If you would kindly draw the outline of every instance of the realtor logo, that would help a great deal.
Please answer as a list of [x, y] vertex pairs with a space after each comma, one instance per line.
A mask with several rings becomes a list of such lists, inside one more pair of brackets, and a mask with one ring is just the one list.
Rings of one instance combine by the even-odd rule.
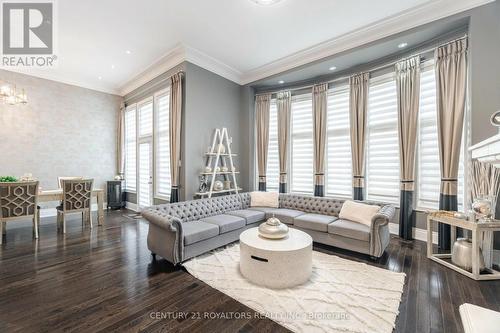
[[[57, 58], [54, 54], [54, 3], [50, 1], [36, 2], [26, 2], [4, 1], [2, 4], [2, 41], [3, 53], [2, 66], [27, 66], [36, 67], [53, 66], [53, 62]], [[39, 55], [37, 56], [27, 56], [29, 55]]]

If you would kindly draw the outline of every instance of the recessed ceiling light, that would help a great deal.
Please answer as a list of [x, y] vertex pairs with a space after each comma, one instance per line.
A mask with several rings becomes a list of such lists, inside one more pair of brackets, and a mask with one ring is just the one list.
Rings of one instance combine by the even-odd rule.
[[284, 0], [250, 0], [253, 2], [259, 5], [266, 6], [268, 6], [276, 4], [283, 1]]
[[337, 69], [337, 67], [335, 66], [333, 66], [328, 69], [331, 71], [333, 71]]
[[131, 54], [131, 51], [130, 50], [126, 50], [125, 53], [127, 54]]
[[115, 69], [115, 65], [113, 63], [111, 66], [111, 69]]
[[99, 76], [98, 79], [101, 80], [102, 80], [102, 76]]
[[404, 42], [399, 44], [398, 43], [398, 48], [402, 49], [403, 48], [407, 47], [408, 45], [408, 43]]
[[279, 84], [283, 84], [286, 82], [283, 80], [278, 81]]

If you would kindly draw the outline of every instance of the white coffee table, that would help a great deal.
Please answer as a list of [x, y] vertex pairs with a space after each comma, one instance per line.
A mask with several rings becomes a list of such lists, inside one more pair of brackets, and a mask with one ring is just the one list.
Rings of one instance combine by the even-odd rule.
[[254, 283], [263, 286], [276, 289], [287, 288], [302, 284], [309, 280], [312, 272], [312, 239], [307, 233], [294, 229], [290, 229], [287, 237], [283, 239], [267, 239], [258, 235], [258, 228], [251, 228], [240, 234], [240, 271], [245, 278]]

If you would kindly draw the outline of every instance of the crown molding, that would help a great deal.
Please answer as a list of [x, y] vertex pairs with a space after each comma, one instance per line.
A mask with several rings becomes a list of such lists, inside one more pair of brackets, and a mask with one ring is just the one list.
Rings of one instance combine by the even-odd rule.
[[295, 53], [291, 55], [269, 63], [251, 70], [244, 73], [241, 79], [241, 84], [245, 85], [292, 69], [372, 42], [452, 15], [495, 1], [496, 0], [433, 0], [416, 7], [387, 18], [378, 21], [369, 25]]

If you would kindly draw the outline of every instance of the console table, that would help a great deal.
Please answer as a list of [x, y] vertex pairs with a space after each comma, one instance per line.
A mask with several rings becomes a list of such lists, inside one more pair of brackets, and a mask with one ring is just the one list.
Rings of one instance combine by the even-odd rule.
[[[480, 249], [481, 237], [483, 233], [491, 233], [495, 231], [500, 231], [500, 221], [484, 222], [477, 222], [445, 216], [443, 213], [436, 212], [428, 214], [427, 221], [427, 257], [432, 260], [452, 269], [475, 280], [495, 280], [500, 279], [500, 272], [495, 270], [491, 267], [486, 267], [486, 273], [481, 274], [479, 270], [480, 256]], [[433, 253], [432, 233], [434, 223], [443, 223], [451, 226], [451, 244], [453, 245], [456, 239], [456, 229], [457, 227], [472, 231], [472, 273], [459, 267], [451, 262], [451, 253]]]

